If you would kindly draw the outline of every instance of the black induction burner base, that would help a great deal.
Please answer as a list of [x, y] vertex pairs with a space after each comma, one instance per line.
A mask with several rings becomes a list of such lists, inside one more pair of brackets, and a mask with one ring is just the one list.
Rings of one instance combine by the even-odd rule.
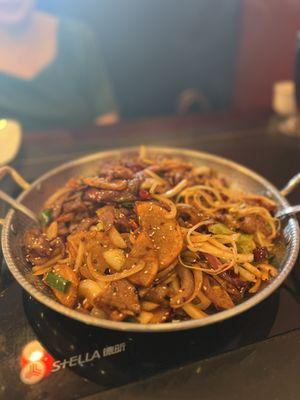
[[81, 323], [62, 316], [40, 304], [24, 293], [23, 299], [24, 309], [29, 322], [40, 342], [56, 360], [61, 360], [55, 364], [54, 370], [69, 367], [77, 374], [106, 388], [117, 386], [147, 377], [162, 371], [184, 365], [190, 362], [205, 358], [250, 344], [267, 338], [274, 323], [278, 308], [279, 300], [279, 292], [275, 294], [253, 309], [239, 316], [215, 325], [186, 331], [163, 333], [132, 333], [119, 332], [87, 326]]

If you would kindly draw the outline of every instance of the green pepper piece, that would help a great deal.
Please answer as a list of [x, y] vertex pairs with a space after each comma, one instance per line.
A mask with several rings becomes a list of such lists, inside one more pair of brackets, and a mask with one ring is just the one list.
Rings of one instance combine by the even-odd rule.
[[48, 273], [45, 279], [45, 282], [54, 289], [55, 289], [64, 293], [66, 293], [69, 288], [71, 284], [71, 282], [52, 272], [48, 272]]
[[210, 225], [208, 228], [209, 232], [210, 232], [217, 235], [217, 234], [222, 235], [229, 235], [235, 233], [229, 229], [225, 224], [219, 223], [215, 223], [217, 224]]
[[46, 226], [48, 226], [52, 220], [52, 209], [45, 209], [40, 213], [38, 218], [41, 225]]
[[237, 245], [237, 249], [238, 253], [252, 253], [253, 251], [256, 247], [255, 243], [253, 239], [253, 235], [241, 233], [236, 243]]

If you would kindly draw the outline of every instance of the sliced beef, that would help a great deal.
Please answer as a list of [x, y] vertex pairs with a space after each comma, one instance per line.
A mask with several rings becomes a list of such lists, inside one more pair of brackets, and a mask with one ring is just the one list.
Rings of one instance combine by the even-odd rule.
[[248, 215], [241, 220], [239, 225], [239, 229], [243, 232], [248, 234], [252, 234], [258, 231], [258, 230], [265, 234], [266, 236], [269, 232], [268, 227], [265, 223], [259, 216], [253, 215]]
[[91, 226], [97, 222], [97, 218], [95, 217], [88, 217], [86, 218], [85, 218], [77, 225], [75, 230], [79, 232], [82, 231], [88, 231]]
[[41, 264], [49, 259], [65, 252], [64, 244], [61, 238], [58, 237], [50, 241], [45, 234], [42, 233], [38, 228], [34, 228], [25, 234], [24, 243], [26, 255], [26, 259], [33, 265]]
[[145, 300], [153, 302], [159, 304], [164, 305], [169, 303], [170, 291], [170, 290], [167, 286], [163, 285], [158, 285], [154, 287], [149, 289], [141, 289], [139, 292], [140, 297], [141, 297]]
[[[235, 300], [241, 300], [242, 294], [247, 286], [247, 283], [243, 282], [232, 270], [228, 270], [221, 273], [214, 278], [224, 289], [233, 296]], [[214, 256], [210, 254], [206, 253], [202, 253], [205, 258], [211, 267], [218, 270], [221, 266], [221, 264], [218, 259]]]
[[53, 248], [52, 248], [49, 240], [48, 240], [46, 235], [41, 232], [38, 228], [35, 228], [25, 233], [24, 244], [26, 248], [29, 253], [33, 253], [38, 256], [45, 257], [50, 256], [53, 252]]
[[[242, 287], [241, 285], [239, 289], [235, 284], [235, 280], [230, 278], [231, 277], [226, 274], [227, 271], [223, 272], [225, 273], [215, 276], [214, 278], [230, 295], [235, 301], [239, 301], [242, 300], [242, 290], [241, 290], [243, 286]], [[243, 283], [245, 282], [240, 281]]]
[[98, 209], [96, 213], [99, 220], [103, 222], [105, 230], [109, 230], [114, 223], [115, 223], [116, 217], [116, 212], [115, 208], [111, 205], [107, 205]]
[[129, 201], [135, 201], [137, 196], [128, 190], [122, 191], [102, 190], [94, 188], [91, 188], [86, 191], [84, 195], [84, 200], [86, 200], [94, 203], [111, 202], [115, 202], [119, 203]]
[[188, 223], [192, 225], [193, 225], [197, 224], [202, 216], [200, 212], [195, 208], [190, 206], [181, 205], [177, 205], [178, 215], [178, 217], [177, 218], [181, 220], [184, 223]]
[[139, 189], [139, 188], [141, 184], [144, 179], [144, 177], [142, 173], [137, 173], [132, 179], [128, 181], [128, 189], [133, 195], [137, 196]]
[[62, 209], [64, 214], [65, 213], [69, 213], [73, 211], [80, 212], [86, 210], [87, 207], [86, 206], [82, 200], [82, 193], [80, 192], [78, 192], [70, 198], [68, 198], [68, 201], [64, 203]]
[[61, 236], [65, 236], [69, 234], [72, 230], [72, 229], [67, 227], [65, 222], [59, 222], [58, 225], [58, 235]]
[[121, 165], [111, 164], [113, 163], [109, 163], [102, 165], [100, 170], [99, 172], [99, 176], [103, 176], [108, 178], [111, 179], [131, 179], [133, 176], [133, 171], [129, 168], [125, 166]]
[[131, 171], [135, 173], [141, 171], [147, 167], [148, 165], [139, 158], [138, 157], [134, 157], [127, 160], [125, 159], [122, 163], [125, 167], [130, 169]]
[[222, 278], [230, 284], [232, 285], [239, 290], [240, 293], [243, 293], [246, 289], [248, 287], [249, 283], [245, 282], [240, 279], [239, 275], [235, 274], [235, 272], [231, 270], [228, 270], [220, 274], [221, 279]]
[[127, 209], [123, 207], [121, 207], [115, 209], [115, 223], [118, 231], [121, 232], [129, 232], [130, 230], [134, 230], [138, 227], [137, 217], [133, 210]]
[[97, 296], [94, 302], [95, 306], [100, 308], [104, 308], [106, 313], [108, 308], [112, 311], [115, 310], [126, 315], [134, 315], [140, 313], [140, 305], [138, 300], [138, 296], [135, 287], [128, 280], [124, 279], [116, 281], [110, 283], [103, 293]]
[[74, 220], [75, 216], [75, 213], [73, 212], [69, 212], [71, 213], [68, 213], [61, 215], [60, 216], [56, 218], [56, 220], [58, 223], [63, 222], [69, 222], [73, 220]]

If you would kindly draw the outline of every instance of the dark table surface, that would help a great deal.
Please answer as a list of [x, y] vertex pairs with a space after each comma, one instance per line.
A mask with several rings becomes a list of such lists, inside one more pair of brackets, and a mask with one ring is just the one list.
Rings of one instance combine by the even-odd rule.
[[[27, 180], [32, 181], [46, 171], [66, 161], [94, 152], [112, 148], [144, 144], [164, 146], [182, 147], [214, 153], [241, 163], [253, 169], [268, 179], [280, 189], [292, 175], [300, 171], [300, 139], [286, 137], [268, 131], [266, 115], [256, 114], [244, 116], [220, 115], [213, 117], [165, 118], [125, 122], [113, 127], [101, 128], [88, 127], [84, 129], [70, 130], [33, 131], [24, 133], [24, 142], [19, 156], [12, 164]], [[294, 302], [279, 292], [280, 304], [271, 329], [272, 334], [253, 343], [215, 356], [202, 359], [179, 368], [172, 369], [135, 383], [89, 396], [89, 399], [194, 399], [259, 399], [295, 400], [300, 398], [300, 307], [299, 268], [299, 260], [292, 277], [293, 282], [287, 285]], [[15, 186], [5, 179], [4, 185], [10, 193], [17, 194]], [[289, 198], [292, 203], [300, 203], [300, 190]], [[10, 321], [10, 330], [14, 330], [14, 321]], [[0, 382], [0, 399], [1, 397], [1, 385], [5, 386], [5, 382]], [[32, 389], [29, 398], [35, 399]], [[0, 215], [6, 211], [1, 207]]]

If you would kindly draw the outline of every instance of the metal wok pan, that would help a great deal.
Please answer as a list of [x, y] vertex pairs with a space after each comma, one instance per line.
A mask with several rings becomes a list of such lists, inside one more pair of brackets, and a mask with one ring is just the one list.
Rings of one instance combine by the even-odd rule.
[[[90, 325], [122, 331], [131, 331], [148, 332], [185, 330], [209, 325], [237, 315], [251, 308], [269, 296], [281, 285], [291, 270], [297, 258], [299, 247], [299, 228], [297, 218], [293, 215], [282, 221], [282, 232], [286, 245], [285, 253], [279, 265], [279, 274], [265, 287], [248, 299], [231, 309], [219, 312], [205, 318], [180, 322], [147, 325], [125, 322], [118, 322], [101, 319], [69, 309], [56, 301], [50, 290], [38, 277], [34, 277], [30, 272], [31, 268], [26, 262], [22, 250], [23, 233], [32, 225], [32, 221], [27, 217], [19, 212], [10, 210], [5, 218], [2, 233], [2, 244], [3, 252], [8, 268], [18, 282], [31, 296], [52, 309], [66, 316]], [[281, 192], [265, 179], [252, 171], [234, 162], [210, 154], [182, 149], [151, 147], [147, 149], [151, 153], [172, 155], [182, 157], [196, 165], [205, 165], [217, 170], [220, 174], [229, 178], [234, 186], [240, 189], [272, 197], [277, 202], [279, 211], [290, 206], [285, 196], [299, 184], [300, 179], [299, 175], [293, 178]], [[39, 212], [42, 208], [44, 201], [70, 178], [77, 175], [91, 174], [96, 169], [99, 162], [104, 160], [117, 158], [137, 152], [137, 147], [118, 150], [101, 152], [65, 164], [47, 173], [30, 185], [22, 193], [17, 200], [21, 202], [35, 213]], [[22, 186], [26, 187], [25, 181]]]

